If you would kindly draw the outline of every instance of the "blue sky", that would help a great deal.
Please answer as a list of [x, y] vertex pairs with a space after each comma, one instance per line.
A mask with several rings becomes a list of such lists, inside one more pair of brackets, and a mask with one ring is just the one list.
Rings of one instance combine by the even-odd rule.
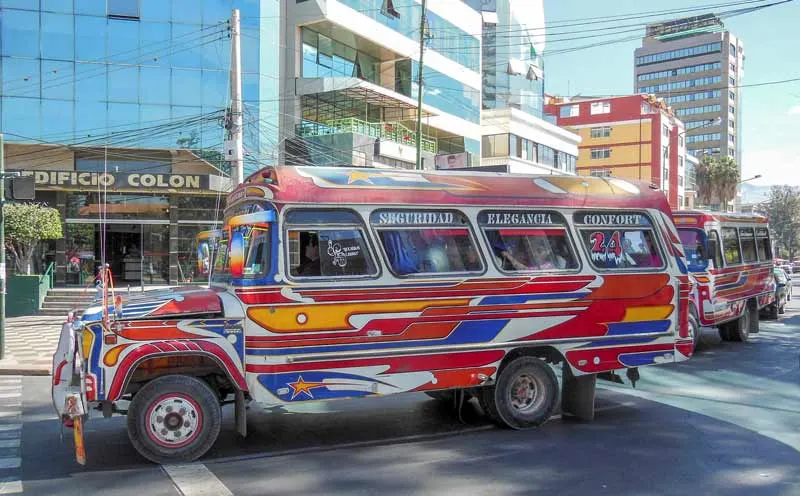
[[[800, 185], [800, 81], [785, 84], [741, 89], [743, 101], [739, 142], [743, 148], [743, 180], [760, 173], [763, 177], [752, 184], [785, 184]], [[552, 94], [621, 94], [633, 92], [633, 50], [640, 45], [640, 41], [629, 41], [563, 54], [548, 55], [548, 51], [591, 43], [600, 40], [624, 37], [626, 34], [597, 39], [569, 41], [555, 41], [559, 38], [574, 37], [580, 34], [554, 34], [581, 28], [548, 26], [548, 38], [545, 53], [545, 92]], [[725, 20], [726, 28], [743, 40], [745, 51], [743, 85], [800, 77], [800, 0]], [[643, 0], [635, 3], [621, 2], [596, 2], [589, 0], [544, 0], [546, 22], [655, 11], [724, 3], [726, 0], [674, 0], [670, 2]], [[640, 20], [628, 20], [623, 23], [656, 22], [667, 18], [659, 16]], [[604, 24], [587, 28], [610, 26]]]

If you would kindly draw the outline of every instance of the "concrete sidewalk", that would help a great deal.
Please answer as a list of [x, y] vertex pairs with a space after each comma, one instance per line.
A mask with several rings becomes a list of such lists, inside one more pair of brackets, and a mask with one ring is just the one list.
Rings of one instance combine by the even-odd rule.
[[0, 375], [51, 375], [52, 361], [52, 356], [57, 345], [61, 328], [66, 316], [37, 316], [14, 317], [6, 319], [5, 336], [5, 352], [4, 357], [0, 362]]

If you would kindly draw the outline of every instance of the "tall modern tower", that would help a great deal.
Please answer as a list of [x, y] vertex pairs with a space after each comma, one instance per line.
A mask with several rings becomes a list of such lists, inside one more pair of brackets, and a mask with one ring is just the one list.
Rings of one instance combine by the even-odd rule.
[[725, 29], [724, 24], [716, 15], [707, 14], [648, 25], [640, 48], [635, 49], [635, 92], [654, 94], [665, 99], [686, 126], [686, 144], [688, 152], [697, 157], [707, 154], [729, 156], [735, 159], [741, 172], [742, 161], [741, 125], [742, 106], [741, 83], [743, 72], [744, 51], [742, 41]]

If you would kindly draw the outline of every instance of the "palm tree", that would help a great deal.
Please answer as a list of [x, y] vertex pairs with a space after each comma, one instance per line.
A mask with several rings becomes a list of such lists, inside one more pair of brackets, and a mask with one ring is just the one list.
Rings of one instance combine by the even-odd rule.
[[714, 157], [703, 154], [695, 170], [695, 177], [697, 198], [699, 203], [703, 205], [708, 205], [712, 203], [715, 197], [714, 184], [712, 176], [714, 168]]
[[733, 158], [707, 155], [703, 155], [696, 169], [696, 189], [699, 202], [706, 205], [717, 203], [721, 205], [722, 211], [727, 211], [727, 204], [735, 198], [738, 185], [740, 181], [740, 177], [737, 165]]
[[717, 197], [721, 204], [723, 211], [727, 211], [728, 203], [736, 197], [737, 189], [740, 182], [740, 176], [737, 164], [731, 157], [726, 156], [724, 157], [717, 157], [717, 168], [714, 180], [717, 188]]

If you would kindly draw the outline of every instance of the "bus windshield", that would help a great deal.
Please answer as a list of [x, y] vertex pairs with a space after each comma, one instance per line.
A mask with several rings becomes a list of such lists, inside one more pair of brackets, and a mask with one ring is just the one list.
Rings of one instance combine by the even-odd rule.
[[692, 272], [701, 272], [707, 270], [708, 266], [708, 252], [706, 242], [707, 238], [705, 232], [699, 229], [692, 229], [685, 228], [678, 229], [680, 238], [685, 252], [688, 265], [688, 270]]

